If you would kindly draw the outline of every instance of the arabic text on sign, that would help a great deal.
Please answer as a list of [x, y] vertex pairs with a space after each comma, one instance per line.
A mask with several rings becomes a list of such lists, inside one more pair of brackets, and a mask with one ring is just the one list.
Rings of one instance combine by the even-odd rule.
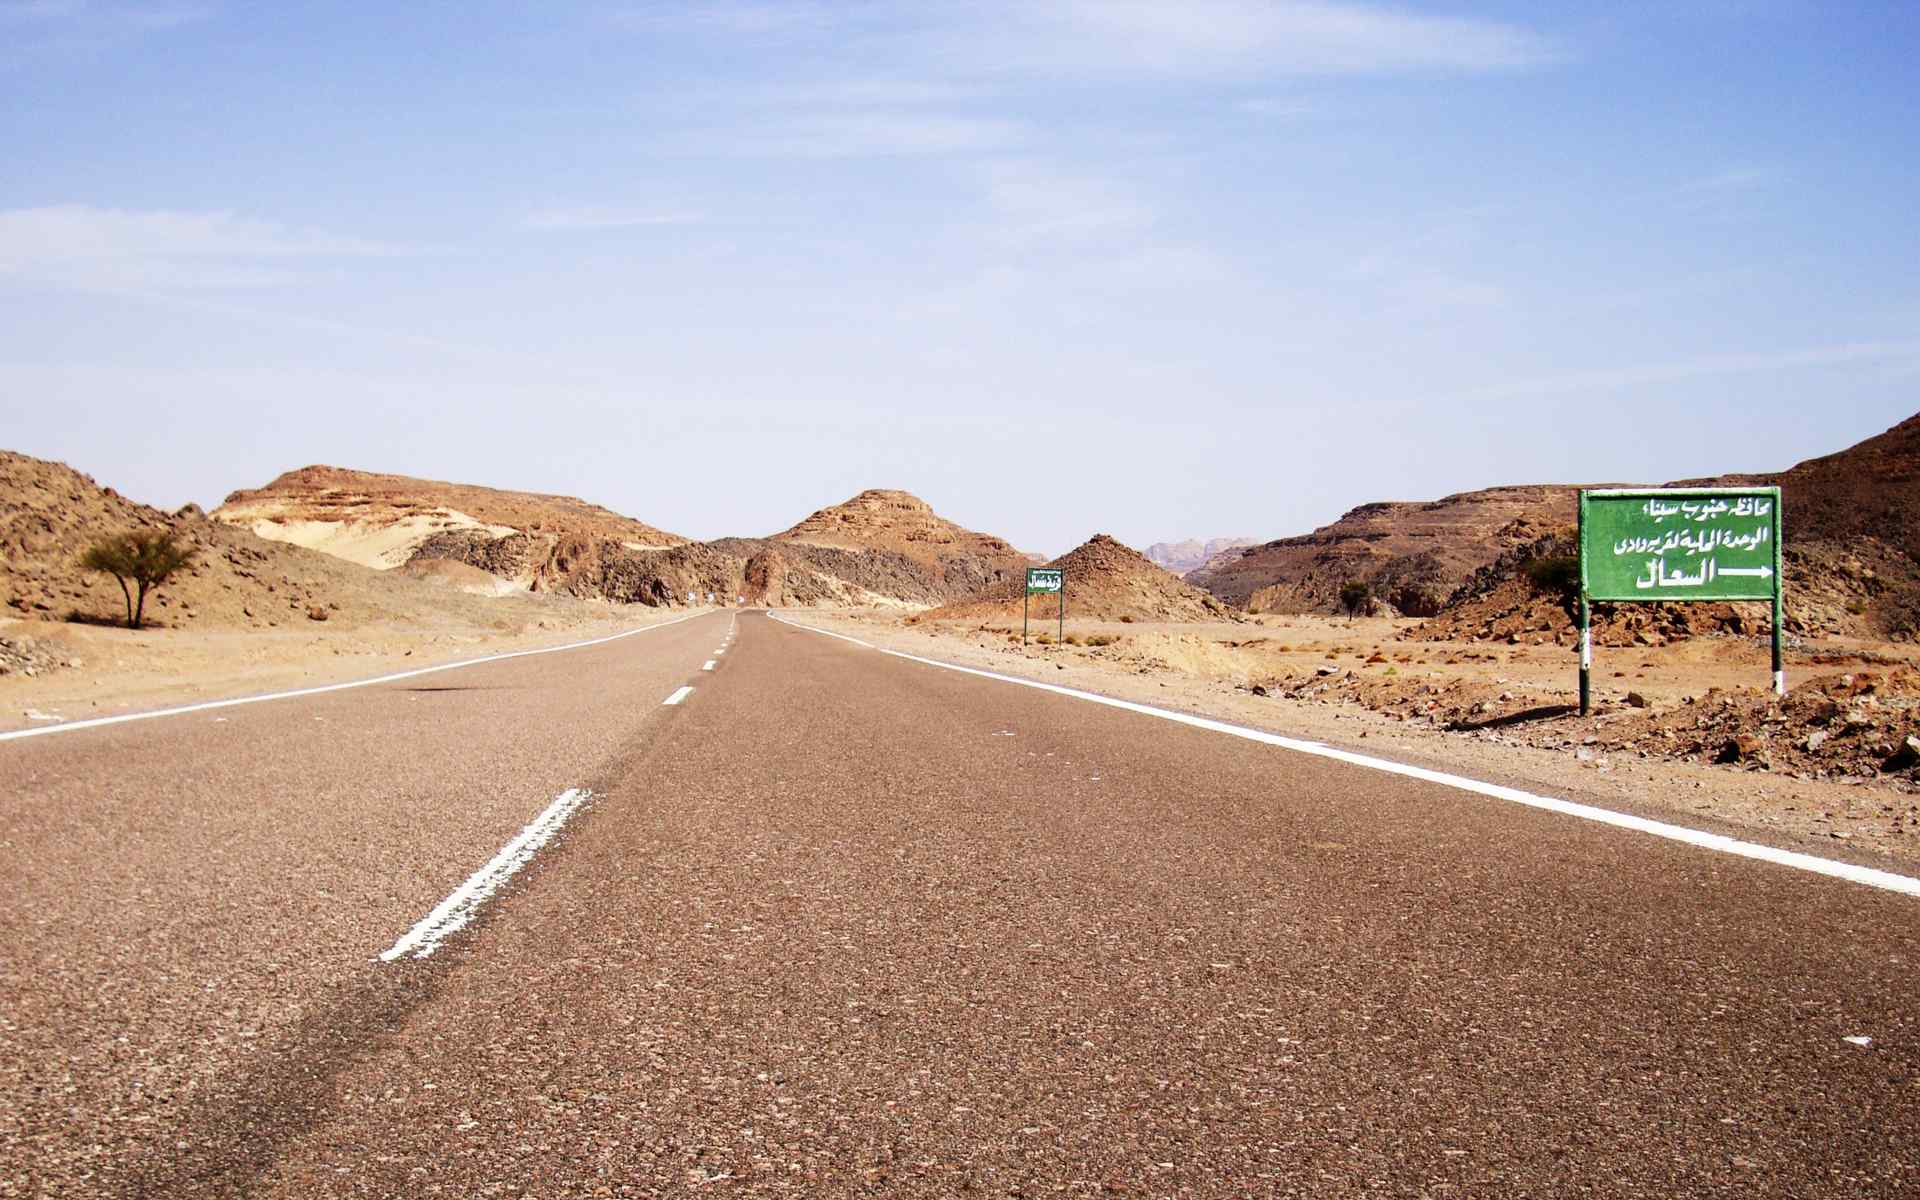
[[1723, 515], [1741, 517], [1771, 515], [1772, 499], [1757, 497], [1740, 497], [1730, 501], [1726, 499], [1665, 501], [1650, 498], [1643, 507], [1643, 512], [1657, 522], [1676, 516], [1701, 523]]
[[1722, 548], [1752, 550], [1770, 542], [1772, 535], [1771, 525], [1760, 525], [1746, 533], [1719, 528], [1702, 530], [1677, 529], [1656, 537], [1629, 537], [1615, 542], [1613, 552], [1615, 556], [1634, 554], [1662, 554], [1684, 549], [1694, 555], [1706, 554]]

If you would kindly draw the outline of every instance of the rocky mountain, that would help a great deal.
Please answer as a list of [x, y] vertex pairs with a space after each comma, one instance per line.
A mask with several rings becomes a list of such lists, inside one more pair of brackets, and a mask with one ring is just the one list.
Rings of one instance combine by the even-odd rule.
[[574, 535], [554, 537], [528, 533], [497, 535], [486, 529], [458, 528], [436, 532], [415, 546], [412, 559], [451, 559], [504, 577], [525, 580], [530, 588], [625, 603], [672, 605], [687, 603], [690, 596], [743, 597], [747, 603], [784, 607], [826, 605], [882, 605], [933, 606], [1022, 575], [1027, 560], [1004, 540], [967, 530], [939, 516], [924, 501], [902, 491], [872, 490], [817, 512], [787, 531], [765, 538], [728, 538], [656, 548], [637, 547], [617, 539]]
[[926, 502], [902, 490], [869, 489], [840, 504], [817, 511], [788, 530], [771, 536], [773, 542], [853, 552], [895, 555], [927, 569], [930, 582], [947, 598], [966, 596], [1008, 578], [1023, 578], [1028, 557], [1001, 538], [971, 531], [939, 516]]
[[1350, 580], [1366, 581], [1381, 601], [1408, 615], [1432, 615], [1471, 574], [1509, 548], [1526, 543], [1575, 519], [1578, 488], [1567, 486], [1517, 486], [1462, 493], [1430, 502], [1380, 502], [1360, 506], [1321, 530], [1221, 554], [1187, 576], [1187, 581], [1230, 603], [1256, 611], [1296, 612], [1337, 611], [1339, 591]]
[[1864, 536], [1891, 545], [1920, 562], [1920, 413], [1880, 434], [1833, 454], [1811, 459], [1776, 474], [1725, 475], [1702, 480], [1679, 481], [1673, 486], [1781, 486], [1786, 545], [1813, 540], [1828, 542]]
[[[1217, 599], [1185, 583], [1138, 552], [1103, 533], [1048, 564], [1066, 571], [1066, 616], [1106, 620], [1207, 621], [1228, 617], [1231, 611]], [[970, 599], [938, 608], [926, 614], [928, 619], [1017, 619], [1023, 611], [1024, 569], [1019, 577], [995, 585]], [[1058, 617], [1060, 601], [1054, 596], [1034, 595], [1027, 608], [1034, 621]]]
[[[1909, 639], [1920, 635], [1920, 415], [1844, 451], [1807, 461], [1779, 473], [1730, 475], [1679, 481], [1671, 486], [1779, 486], [1782, 490], [1787, 632], [1798, 635]], [[1438, 615], [1407, 635], [1414, 638], [1573, 642], [1572, 605], [1532, 582], [1528, 568], [1536, 561], [1578, 553], [1571, 520], [1536, 540], [1507, 548], [1498, 558], [1473, 573], [1447, 600]], [[1770, 616], [1766, 604], [1596, 605], [1595, 638], [1602, 645], [1654, 645], [1704, 633], [1753, 634], [1765, 628]]]
[[208, 519], [195, 505], [171, 514], [130, 500], [63, 464], [0, 450], [0, 617], [117, 624], [124, 616], [124, 598], [113, 577], [81, 569], [78, 561], [89, 545], [106, 537], [130, 532], [171, 529], [196, 552], [192, 562], [150, 595], [146, 613], [149, 623], [162, 628], [268, 627], [324, 620], [346, 625], [416, 617], [421, 613], [487, 602], [449, 594], [443, 586], [378, 571], [294, 545], [263, 539], [244, 528]]
[[1151, 544], [1144, 554], [1151, 561], [1177, 576], [1182, 576], [1204, 565], [1214, 558], [1227, 552], [1258, 544], [1256, 538], [1212, 538], [1204, 541], [1197, 539]]
[[[683, 544], [688, 540], [573, 497], [520, 492], [324, 466], [310, 466], [285, 473], [261, 488], [233, 492], [212, 515], [216, 520], [246, 528], [264, 538], [303, 546], [381, 570], [404, 565], [424, 542], [446, 533], [479, 533], [495, 538], [517, 537], [552, 550], [564, 541], [602, 540], [635, 549], [660, 548]], [[541, 572], [540, 556], [529, 552], [522, 582], [531, 585]]]
[[[1187, 580], [1252, 611], [1337, 611], [1339, 589], [1351, 579], [1367, 582], [1378, 600], [1405, 615], [1431, 617], [1450, 611], [1448, 626], [1464, 637], [1483, 630], [1509, 637], [1516, 622], [1533, 634], [1567, 635], [1546, 611], [1518, 575], [1542, 545], [1571, 545], [1579, 486], [1529, 485], [1471, 491], [1426, 503], [1387, 502], [1363, 505], [1315, 532], [1231, 552], [1188, 574]], [[1802, 608], [1792, 618], [1806, 630], [1882, 636], [1920, 627], [1920, 596], [1907, 581], [1920, 570], [1920, 415], [1858, 445], [1775, 473], [1736, 474], [1677, 481], [1667, 486], [1781, 486], [1790, 602], [1797, 595]], [[1629, 637], [1685, 636], [1688, 626], [1709, 619], [1702, 608], [1664, 614], [1650, 631], [1641, 628], [1650, 611], [1636, 608], [1622, 615]]]

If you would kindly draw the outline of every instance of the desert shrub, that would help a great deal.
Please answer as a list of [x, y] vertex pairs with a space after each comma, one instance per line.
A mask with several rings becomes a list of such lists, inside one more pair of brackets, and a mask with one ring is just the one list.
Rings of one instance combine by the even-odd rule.
[[195, 549], [178, 545], [176, 534], [171, 531], [142, 531], [106, 538], [90, 546], [81, 558], [82, 568], [112, 574], [122, 587], [127, 609], [127, 624], [130, 629], [141, 629], [144, 622], [144, 605], [147, 594], [193, 558]]
[[1119, 618], [1120, 622], [1125, 623], [1134, 623], [1135, 619], [1131, 614], [1122, 614]]
[[1339, 601], [1342, 608], [1350, 618], [1359, 616], [1370, 611], [1372, 607], [1372, 592], [1370, 587], [1365, 581], [1353, 580], [1343, 585], [1339, 593]]
[[1054, 643], [1054, 639], [1052, 635], [1044, 632], [1035, 636], [1033, 640], [1038, 644], [1043, 645], [1050, 645]]
[[1580, 565], [1578, 557], [1572, 554], [1530, 559], [1524, 566], [1524, 572], [1535, 590], [1567, 602], [1577, 599], [1580, 585]]
[[1103, 647], [1116, 644], [1120, 640], [1116, 635], [1104, 634], [1090, 635], [1086, 640], [1085, 644], [1090, 647]]

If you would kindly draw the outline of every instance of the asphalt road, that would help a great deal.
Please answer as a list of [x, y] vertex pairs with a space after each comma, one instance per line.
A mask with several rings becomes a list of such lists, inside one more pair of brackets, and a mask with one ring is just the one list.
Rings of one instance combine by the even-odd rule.
[[[0, 1196], [1190, 1195], [1195, 1196], [1920, 1196], [1920, 901], [881, 654], [751, 615], [718, 613], [610, 643], [374, 687], [0, 743]], [[593, 797], [432, 955], [381, 957], [560, 796], [582, 788]]]

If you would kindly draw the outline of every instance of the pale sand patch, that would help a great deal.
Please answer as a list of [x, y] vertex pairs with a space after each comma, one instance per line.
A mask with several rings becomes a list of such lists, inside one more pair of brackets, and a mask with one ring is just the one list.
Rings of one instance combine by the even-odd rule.
[[474, 529], [498, 537], [518, 532], [510, 526], [490, 525], [453, 509], [392, 519], [324, 521], [287, 519], [266, 515], [252, 515], [244, 509], [219, 514], [219, 519], [243, 525], [262, 538], [293, 544], [375, 569], [387, 570], [404, 564], [420, 544], [437, 533]]

